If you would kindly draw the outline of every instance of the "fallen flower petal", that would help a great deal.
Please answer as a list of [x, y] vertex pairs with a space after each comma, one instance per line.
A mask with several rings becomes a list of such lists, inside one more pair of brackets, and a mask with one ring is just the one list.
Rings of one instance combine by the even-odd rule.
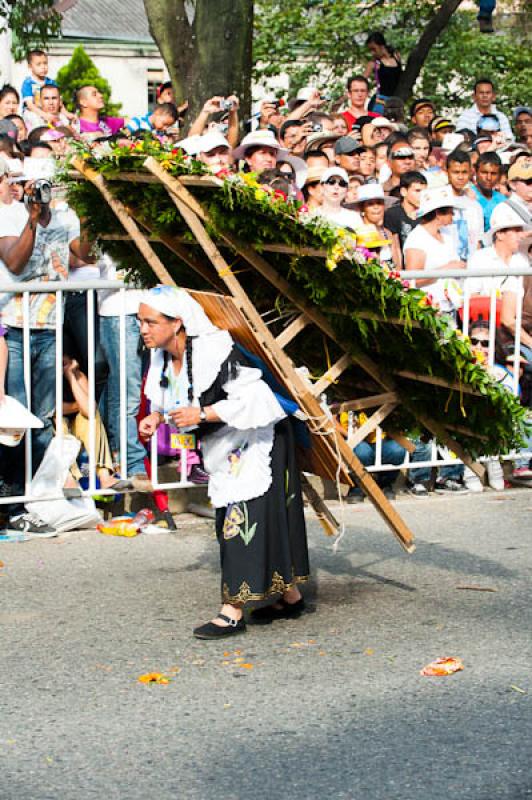
[[452, 657], [443, 657], [437, 659], [424, 667], [420, 672], [420, 676], [440, 676], [449, 675], [464, 669], [464, 666], [461, 659]]
[[153, 672], [151, 673], [147, 673], [138, 677], [138, 681], [144, 684], [153, 683], [164, 685], [168, 684], [169, 680], [164, 674], [158, 673]]

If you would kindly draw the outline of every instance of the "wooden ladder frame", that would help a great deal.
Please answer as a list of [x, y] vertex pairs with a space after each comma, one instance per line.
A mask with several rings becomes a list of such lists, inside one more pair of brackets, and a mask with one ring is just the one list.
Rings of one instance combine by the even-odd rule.
[[[228, 232], [218, 231], [220, 242], [235, 252], [293, 304], [301, 313], [275, 338], [245, 291], [216, 243], [204, 227], [212, 222], [199, 201], [187, 190], [187, 185], [220, 186], [219, 180], [185, 176], [175, 178], [169, 175], [154, 158], [149, 157], [143, 164], [151, 176], [142, 176], [164, 185], [170, 197], [215, 271], [213, 285], [224, 285], [255, 338], [287, 388], [308, 418], [310, 431], [320, 438], [320, 446], [330, 462], [336, 463], [349, 483], [352, 475], [390, 528], [404, 549], [411, 553], [415, 548], [411, 531], [353, 452], [354, 442], [347, 443], [339, 433], [331, 416], [325, 413], [317, 397], [352, 364], [358, 365], [381, 387], [382, 393], [367, 400], [365, 407], [378, 406], [356, 437], [356, 443], [376, 429], [400, 403], [410, 410], [429, 431], [440, 439], [479, 475], [483, 475], [483, 467], [470, 459], [458, 443], [451, 438], [444, 426], [410, 408], [408, 398], [389, 374], [385, 374], [367, 355], [347, 353], [327, 320], [316, 307], [288, 283], [254, 248]], [[343, 350], [342, 356], [313, 387], [300, 375], [283, 348], [311, 323]], [[72, 165], [98, 189], [143, 255], [161, 283], [176, 285], [149, 242], [149, 226], [131, 215], [119, 200], [113, 195], [102, 176], [77, 159]], [[305, 477], [302, 488], [328, 534], [338, 529], [338, 522]], [[189, 254], [184, 258], [185, 246], [169, 237], [161, 238], [162, 242], [205, 278], [205, 265]], [[366, 400], [351, 401], [354, 407]], [[139, 225], [147, 229], [148, 236], [141, 231]], [[415, 375], [413, 380], [426, 377]], [[126, 176], [133, 181], [135, 175]]]

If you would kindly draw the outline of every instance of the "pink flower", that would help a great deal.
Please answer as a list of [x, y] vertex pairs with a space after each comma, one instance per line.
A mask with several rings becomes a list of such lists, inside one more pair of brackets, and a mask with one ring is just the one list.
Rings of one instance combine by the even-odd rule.
[[406, 279], [403, 279], [402, 281], [402, 285], [404, 289], [409, 289], [410, 287], [410, 281]]

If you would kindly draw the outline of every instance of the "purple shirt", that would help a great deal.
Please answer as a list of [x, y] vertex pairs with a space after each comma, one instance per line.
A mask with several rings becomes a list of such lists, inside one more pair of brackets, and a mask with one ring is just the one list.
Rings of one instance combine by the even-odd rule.
[[0, 324], [0, 337], [5, 337], [6, 333], [7, 335], [7, 330], [4, 326]]
[[125, 122], [124, 118], [108, 117], [101, 117], [97, 123], [91, 122], [82, 118], [79, 119], [79, 128], [80, 134], [89, 133], [102, 133], [107, 136], [114, 135], [124, 126]]

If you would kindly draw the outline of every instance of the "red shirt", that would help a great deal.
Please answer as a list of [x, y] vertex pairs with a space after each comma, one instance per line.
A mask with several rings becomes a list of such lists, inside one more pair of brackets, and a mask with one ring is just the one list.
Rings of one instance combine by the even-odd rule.
[[[343, 111], [342, 114], [348, 125], [350, 131], [353, 125], [357, 122], [358, 117], [356, 117], [349, 111]], [[370, 111], [366, 111], [365, 114], [359, 116], [368, 116], [374, 118], [382, 115]]]

